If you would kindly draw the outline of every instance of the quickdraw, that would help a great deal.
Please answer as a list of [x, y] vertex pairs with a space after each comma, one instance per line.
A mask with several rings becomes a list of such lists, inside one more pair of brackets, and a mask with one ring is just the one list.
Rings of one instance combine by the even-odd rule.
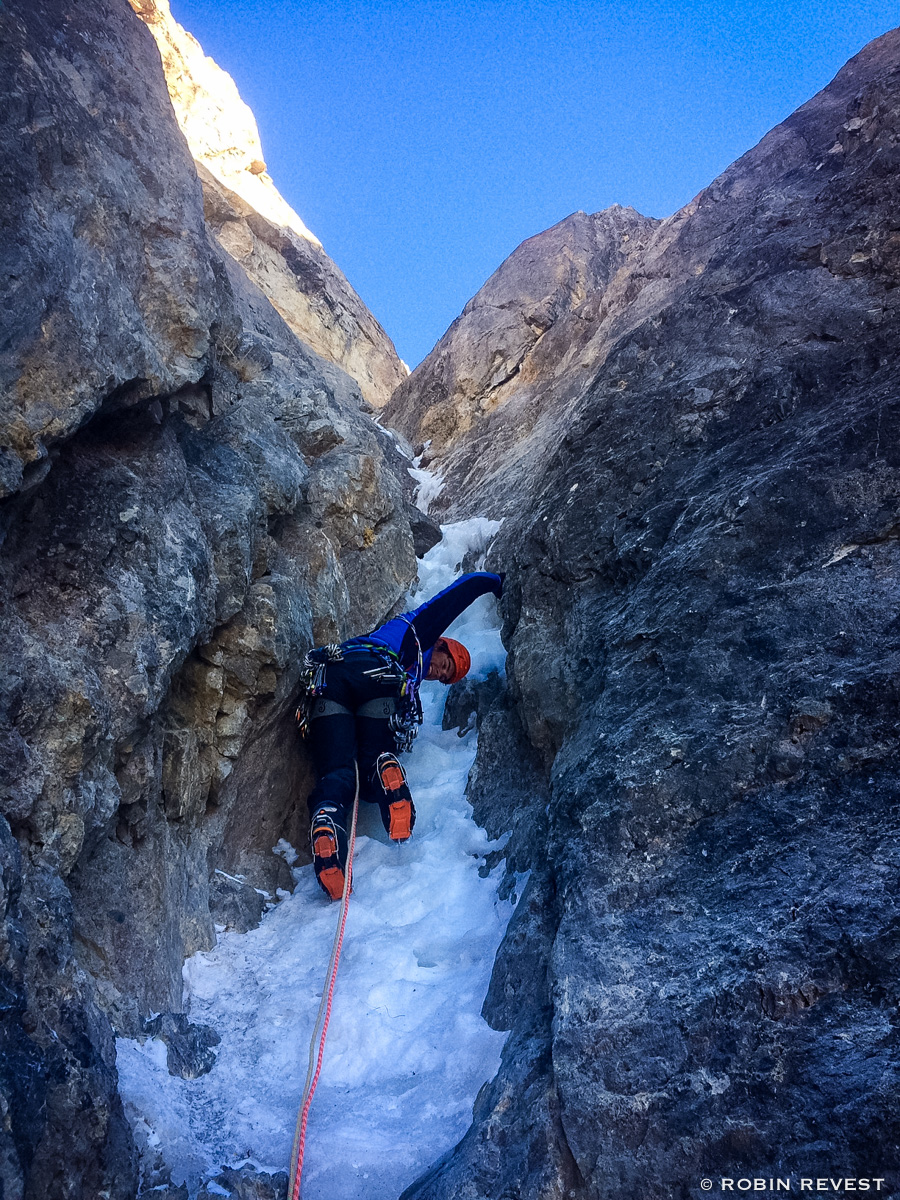
[[423, 723], [423, 715], [421, 701], [417, 692], [410, 697], [405, 697], [406, 702], [403, 708], [389, 718], [389, 723], [397, 752], [402, 753], [410, 751], [417, 735], [419, 726]]
[[312, 701], [325, 691], [325, 671], [329, 662], [339, 662], [343, 660], [343, 650], [339, 644], [333, 643], [325, 646], [312, 649], [306, 653], [300, 679], [300, 685], [303, 690], [301, 698], [295, 713], [295, 719], [301, 736], [305, 738], [309, 730]]
[[400, 704], [397, 712], [390, 719], [390, 727], [398, 753], [410, 752], [423, 719], [422, 706], [418, 691], [423, 675], [423, 657], [421, 645], [413, 623], [405, 618], [400, 619], [404, 619], [415, 640], [417, 655], [416, 669], [412, 676], [403, 668], [398, 656], [387, 648], [389, 653], [395, 658], [403, 674], [403, 679], [400, 690]]

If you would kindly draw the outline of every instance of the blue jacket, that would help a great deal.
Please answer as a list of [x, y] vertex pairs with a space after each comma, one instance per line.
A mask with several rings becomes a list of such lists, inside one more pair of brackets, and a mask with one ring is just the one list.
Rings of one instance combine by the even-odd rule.
[[420, 649], [422, 657], [422, 675], [427, 674], [434, 645], [448, 627], [477, 598], [489, 592], [500, 596], [502, 589], [501, 576], [487, 572], [474, 572], [462, 576], [432, 598], [414, 610], [394, 618], [362, 637], [350, 639], [342, 643], [342, 648], [349, 649], [374, 642], [385, 646], [396, 654], [405, 670], [413, 679], [417, 675]]

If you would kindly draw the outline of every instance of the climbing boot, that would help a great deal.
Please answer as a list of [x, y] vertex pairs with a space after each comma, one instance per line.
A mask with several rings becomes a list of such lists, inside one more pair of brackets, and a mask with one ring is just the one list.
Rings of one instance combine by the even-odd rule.
[[402, 766], [393, 754], [386, 752], [379, 756], [376, 762], [376, 774], [387, 799], [387, 818], [382, 814], [390, 839], [401, 842], [408, 840], [411, 836], [416, 816], [415, 809]]
[[315, 874], [319, 884], [332, 900], [341, 900], [343, 895], [347, 854], [347, 835], [343, 828], [335, 819], [338, 810], [327, 807], [318, 810], [313, 817], [311, 825], [311, 844]]

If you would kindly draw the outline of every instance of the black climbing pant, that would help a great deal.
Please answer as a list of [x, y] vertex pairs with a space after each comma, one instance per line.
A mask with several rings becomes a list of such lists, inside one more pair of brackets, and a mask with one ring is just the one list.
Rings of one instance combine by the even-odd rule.
[[388, 801], [375, 772], [376, 759], [386, 751], [394, 752], [395, 744], [388, 717], [358, 716], [356, 709], [373, 700], [399, 698], [400, 684], [397, 680], [372, 678], [365, 673], [383, 666], [383, 661], [376, 653], [356, 653], [326, 666], [324, 698], [351, 711], [314, 717], [310, 723], [309, 744], [318, 781], [308, 800], [310, 818], [323, 806], [333, 806], [337, 811], [336, 820], [346, 829], [355, 791], [355, 763], [359, 766], [360, 796], [361, 801], [379, 803], [384, 829], [391, 828]]

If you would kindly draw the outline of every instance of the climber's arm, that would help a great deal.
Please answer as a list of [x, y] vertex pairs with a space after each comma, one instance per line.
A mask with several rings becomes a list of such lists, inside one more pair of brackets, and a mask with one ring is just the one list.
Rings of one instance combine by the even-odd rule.
[[464, 575], [413, 612], [410, 618], [423, 651], [427, 651], [461, 613], [479, 597], [490, 592], [500, 597], [502, 590], [502, 581], [499, 575], [488, 572], [476, 572]]

